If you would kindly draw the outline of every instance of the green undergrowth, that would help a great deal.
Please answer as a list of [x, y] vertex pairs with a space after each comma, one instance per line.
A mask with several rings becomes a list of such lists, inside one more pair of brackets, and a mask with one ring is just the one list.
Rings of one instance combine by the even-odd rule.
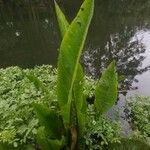
[[[38, 103], [43, 103], [49, 105], [56, 100], [56, 96], [55, 92], [56, 88], [56, 75], [55, 70], [53, 70], [51, 66], [42, 66], [40, 67], [36, 67], [33, 69], [22, 69], [18, 67], [11, 67], [4, 69], [0, 69], [0, 141], [3, 142], [7, 142], [17, 147], [19, 143], [20, 144], [34, 142], [34, 137], [37, 131], [38, 121], [33, 112], [33, 108], [32, 106], [33, 102]], [[48, 95], [46, 91], [38, 87], [38, 84], [32, 82], [28, 79], [26, 75], [35, 76], [41, 81], [46, 88], [46, 89], [50, 89]]]
[[127, 115], [129, 124], [130, 124], [132, 129], [134, 132], [132, 133], [134, 137], [135, 138], [139, 138], [144, 139], [148, 137], [150, 138], [150, 97], [138, 96], [130, 98], [127, 101], [127, 105], [125, 110], [126, 110]]
[[[35, 142], [35, 138], [39, 124], [38, 120], [34, 113], [32, 105], [34, 103], [40, 103], [45, 104], [50, 107], [56, 107], [57, 103], [56, 96], [56, 77], [57, 71], [49, 65], [45, 65], [41, 66], [37, 66], [32, 69], [22, 69], [18, 67], [9, 67], [5, 69], [0, 69], [0, 142], [12, 144], [16, 147], [21, 144], [31, 143], [34, 144]], [[94, 80], [90, 77], [85, 77], [84, 96], [92, 96], [93, 94], [92, 92], [95, 88], [95, 84]], [[37, 77], [41, 82], [34, 80], [34, 77]]]
[[[40, 103], [57, 109], [56, 90], [56, 86], [57, 70], [52, 68], [52, 66], [48, 65], [44, 65], [42, 66], [38, 66], [32, 69], [22, 69], [18, 67], [11, 67], [4, 69], [0, 69], [0, 142], [9, 144], [14, 147], [18, 147], [22, 145], [30, 144], [35, 147], [37, 146], [36, 138], [37, 130], [39, 126], [39, 122], [34, 112], [33, 107], [33, 103]], [[83, 141], [86, 145], [85, 149], [97, 149], [106, 148], [108, 144], [119, 143], [121, 142], [121, 128], [119, 123], [110, 119], [106, 116], [101, 116], [101, 117], [97, 114], [95, 119], [92, 109], [92, 105], [89, 105], [88, 112], [88, 116], [87, 123], [84, 136]], [[149, 124], [150, 126], [150, 99], [146, 97], [136, 97], [128, 100], [128, 114], [130, 119], [130, 123], [134, 131], [135, 135], [138, 133], [145, 139], [150, 135], [149, 130], [150, 132]], [[94, 95], [93, 93], [97, 81], [94, 80], [90, 77], [85, 76], [84, 89], [84, 95], [87, 99], [91, 99]], [[39, 81], [35, 79], [38, 77]]]
[[113, 121], [109, 118], [105, 116], [102, 116], [95, 119], [92, 119], [90, 118], [86, 128], [86, 132], [85, 137], [86, 149], [98, 150], [99, 149], [105, 149], [109, 144], [114, 143], [120, 143], [121, 141], [121, 127], [120, 127], [118, 122], [114, 121]]

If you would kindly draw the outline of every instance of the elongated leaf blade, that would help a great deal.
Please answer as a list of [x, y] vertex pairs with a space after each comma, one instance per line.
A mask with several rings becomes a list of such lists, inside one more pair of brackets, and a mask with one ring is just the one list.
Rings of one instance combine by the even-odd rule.
[[62, 38], [63, 38], [69, 26], [69, 23], [66, 18], [62, 11], [56, 2], [55, 0], [55, 8], [57, 16], [57, 20], [58, 20], [59, 27], [61, 34]]
[[81, 65], [79, 63], [78, 68], [77, 75], [76, 76], [73, 87], [73, 93], [75, 102], [77, 109], [77, 110], [81, 111], [81, 110], [83, 103], [83, 83], [84, 85], [83, 81], [84, 83], [84, 78], [83, 69]]
[[30, 74], [25, 74], [25, 75], [34, 85], [38, 90], [42, 90], [43, 93], [44, 91], [47, 95], [49, 92], [42, 82], [33, 74], [32, 73]]
[[[83, 69], [81, 65], [80, 64], [79, 62], [77, 74], [74, 85], [73, 89], [75, 98], [74, 98], [76, 102], [75, 102], [77, 105], [77, 109], [80, 110], [81, 110], [81, 108], [83, 104], [83, 82], [84, 78]], [[63, 38], [65, 34], [68, 29], [69, 25], [69, 22], [67, 20], [65, 16], [56, 2], [55, 1], [55, 6], [57, 17], [57, 18], [59, 25], [60, 30], [62, 37]]]
[[[79, 63], [78, 68], [78, 70], [74, 84], [73, 91], [75, 101], [76, 107], [78, 123], [78, 131], [80, 132], [78, 132], [80, 136], [82, 135], [83, 131], [86, 121], [85, 118], [86, 120], [86, 110], [85, 112], [86, 106], [86, 99], [85, 101], [83, 93], [84, 77], [83, 70], [81, 65]], [[84, 111], [83, 112], [83, 107], [85, 107]]]
[[66, 32], [61, 44], [59, 57], [58, 64], [58, 98], [62, 113], [65, 124], [69, 124], [70, 112], [70, 106], [72, 98], [72, 94], [73, 86], [76, 76], [78, 68], [79, 61], [83, 47], [86, 37], [91, 20], [93, 13], [94, 4], [94, 0], [85, 0], [81, 7], [81, 8], [77, 16], [73, 21]]
[[113, 61], [104, 72], [102, 75], [101, 79], [100, 80], [97, 85], [95, 95], [95, 103], [94, 103], [96, 108], [102, 113], [107, 111], [107, 110], [113, 106], [117, 98], [117, 86], [118, 88], [117, 80], [117, 76], [115, 64], [115, 61]]
[[37, 141], [40, 146], [42, 149], [43, 150], [60, 150], [62, 145], [63, 145], [63, 141], [61, 140], [53, 139], [49, 139], [48, 135], [47, 137], [47, 132], [46, 132], [44, 127], [40, 127], [38, 130], [37, 137]]
[[56, 112], [55, 110], [51, 110], [43, 105], [39, 104], [34, 104], [34, 108], [36, 112], [36, 114], [39, 119], [41, 125], [45, 127], [45, 131], [46, 129], [49, 134], [51, 138], [55, 138], [60, 139], [62, 137], [63, 129], [63, 123], [60, 117]]
[[16, 147], [13, 146], [13, 144], [11, 144], [0, 142], [0, 150], [33, 150], [33, 146], [31, 145], [23, 145]]

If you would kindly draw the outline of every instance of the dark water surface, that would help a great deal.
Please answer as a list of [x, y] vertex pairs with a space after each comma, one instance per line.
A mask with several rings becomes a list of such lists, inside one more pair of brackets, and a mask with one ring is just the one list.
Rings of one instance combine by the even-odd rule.
[[[102, 70], [114, 59], [117, 60], [118, 71], [120, 76], [120, 92], [124, 94], [133, 95], [133, 94], [146, 95], [150, 96], [150, 23], [150, 0], [95, 0], [95, 12], [89, 32], [81, 62], [85, 65], [85, 71], [90, 75], [96, 78], [100, 75]], [[24, 68], [30, 67], [34, 67], [35, 65], [48, 64], [56, 65], [58, 54], [58, 49], [61, 41], [54, 9], [54, 5], [51, 0], [41, 0], [40, 2], [34, 0], [27, 1], [24, 4], [24, 0], [17, 1], [5, 0], [0, 0], [0, 67], [6, 67], [14, 65], [17, 65]], [[66, 15], [69, 21], [74, 17], [82, 1], [78, 0], [73, 1], [67, 0], [59, 0], [58, 2]]]

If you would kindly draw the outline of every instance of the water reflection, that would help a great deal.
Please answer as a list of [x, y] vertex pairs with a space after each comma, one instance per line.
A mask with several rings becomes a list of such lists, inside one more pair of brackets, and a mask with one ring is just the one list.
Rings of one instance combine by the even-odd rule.
[[0, 54], [1, 52], [0, 61], [0, 67], [4, 67], [12, 65], [18, 65], [22, 67], [32, 67], [39, 64], [50, 64], [48, 63], [54, 64], [56, 63], [57, 55], [57, 49], [59, 41], [59, 37], [58, 30], [56, 24], [56, 20], [54, 14], [54, 10], [52, 6], [49, 2], [43, 1], [43, 3], [34, 3], [31, 1], [25, 3], [22, 1], [17, 1], [17, 3], [14, 1], [4, 1], [4, 4], [0, 8]]
[[143, 61], [148, 59], [146, 55], [144, 55], [148, 49], [147, 48], [141, 38], [137, 37], [137, 33], [142, 30], [149, 30], [150, 28], [149, 19], [148, 14], [150, 5], [149, 1], [140, 2], [134, 1], [130, 2], [125, 4], [125, 1], [118, 3], [110, 10], [112, 3], [108, 0], [98, 5], [99, 3], [96, 5], [99, 9], [96, 10], [92, 28], [90, 33], [90, 37], [93, 37], [88, 39], [88, 46], [84, 49], [86, 49], [84, 57], [84, 61], [86, 65], [86, 72], [93, 75], [93, 76], [98, 78], [103, 69], [109, 64], [112, 59], [115, 59], [117, 62], [118, 71], [120, 78], [120, 89], [122, 94], [126, 95], [128, 90], [136, 90], [139, 88], [137, 87], [138, 79], [135, 77], [142, 74], [150, 69], [150, 64], [149, 60], [144, 67], [143, 65]]
[[[150, 96], [149, 90], [150, 82], [149, 78], [150, 76], [150, 67], [147, 67], [148, 71], [141, 74], [139, 74], [136, 76], [136, 80], [137, 79], [141, 82], [135, 83], [137, 84], [133, 83], [133, 87], [134, 85], [137, 86], [138, 86], [138, 88], [134, 93], [131, 91], [130, 90], [129, 95], [137, 94], [141, 93], [140, 94], [147, 96]], [[148, 31], [140, 31], [139, 33], [138, 31], [136, 35], [138, 39], [142, 39], [140, 40], [144, 43], [146, 50], [144, 54], [144, 56], [147, 58], [143, 61], [142, 66], [145, 67], [150, 64], [150, 42], [149, 44], [150, 38], [150, 32]]]
[[[128, 89], [129, 90], [134, 90], [138, 89], [138, 87], [134, 87], [132, 86], [133, 82], [138, 83], [138, 79], [134, 77], [141, 74], [142, 74], [150, 69], [150, 62], [147, 62], [146, 66], [143, 67], [143, 62], [146, 58], [145, 54], [146, 48], [142, 41], [142, 39], [137, 38], [134, 32], [126, 27], [121, 33], [111, 34], [110, 35], [109, 39], [103, 49], [99, 48], [94, 50], [89, 48], [89, 51], [85, 51], [84, 57], [84, 61], [86, 68], [87, 73], [94, 76], [95, 77], [99, 78], [99, 76], [104, 68], [106, 68], [110, 61], [114, 59], [117, 63], [118, 72], [120, 79], [120, 89], [122, 94], [126, 95]], [[102, 54], [101, 51], [105, 51]]]
[[[110, 62], [113, 58], [117, 61], [117, 65], [120, 78], [120, 90], [124, 95], [129, 90], [137, 89], [140, 85], [141, 77], [144, 78], [146, 73], [150, 68], [150, 63], [146, 54], [146, 53], [150, 53], [142, 38], [137, 34], [141, 31], [143, 31], [143, 35], [148, 31], [150, 31], [150, 20], [149, 16], [150, 12], [150, 0], [97, 0], [95, 6], [95, 12], [85, 47], [82, 63], [85, 64], [85, 69], [86, 73], [91, 75], [96, 78], [98, 78], [103, 70]], [[60, 37], [52, 1], [46, 0], [35, 1], [35, 0], [25, 2], [24, 0], [18, 1], [0, 0], [1, 5], [0, 6], [0, 67], [4, 67], [12, 65], [18, 65], [22, 67], [31, 67], [42, 64], [51, 64], [56, 65], [56, 63], [60, 41]], [[68, 15], [68, 19], [71, 20], [74, 16], [82, 2], [81, 0], [71, 1], [67, 0], [59, 1], [58, 2], [62, 7], [63, 11]]]

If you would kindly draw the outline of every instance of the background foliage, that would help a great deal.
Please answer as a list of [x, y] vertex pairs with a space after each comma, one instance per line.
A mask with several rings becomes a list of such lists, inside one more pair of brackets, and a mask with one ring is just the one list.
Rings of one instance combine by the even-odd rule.
[[129, 99], [128, 99], [126, 108], [126, 112], [127, 114], [128, 120], [134, 132], [134, 136], [139, 138], [140, 137], [145, 139], [146, 137], [150, 137], [150, 97], [138, 96], [134, 97], [133, 97]]
[[[33, 110], [32, 103], [40, 103], [45, 104], [50, 107], [53, 107], [57, 105], [56, 96], [56, 77], [57, 71], [47, 64], [42, 66], [38, 66], [33, 69], [22, 69], [18, 67], [11, 67], [4, 69], [0, 69], [0, 142], [12, 144], [16, 147], [21, 144], [31, 143], [35, 143], [35, 136], [37, 132], [38, 120], [35, 115]], [[94, 80], [90, 77], [85, 76], [85, 79], [84, 94], [87, 98], [88, 94], [93, 95], [91, 88], [95, 90], [95, 84]], [[41, 83], [36, 82], [36, 77], [39, 79]], [[42, 83], [42, 86], [38, 85]]]
[[[57, 105], [56, 96], [56, 79], [57, 71], [50, 66], [46, 65], [38, 66], [32, 69], [22, 69], [18, 67], [11, 67], [4, 69], [0, 69], [0, 142], [4, 142], [12, 144], [16, 147], [19, 145], [32, 143], [32, 145], [36, 144], [35, 138], [39, 124], [38, 120], [35, 115], [32, 106], [33, 102], [45, 104], [50, 107], [53, 107]], [[107, 143], [119, 142], [121, 140], [119, 124], [111, 120], [106, 116], [99, 118], [98, 113], [96, 118], [92, 118], [93, 114], [92, 105], [89, 105], [88, 109], [89, 117], [86, 129], [86, 133], [84, 139], [86, 139], [86, 143], [87, 147], [91, 146], [93, 149], [97, 147], [103, 147], [107, 145]], [[144, 137], [144, 139], [149, 136], [150, 110], [150, 99], [147, 97], [136, 97], [128, 100], [126, 112], [128, 116], [128, 119], [137, 138], [138, 138], [140, 132], [140, 136]], [[85, 76], [84, 95], [91, 98], [95, 95], [93, 93], [97, 82], [90, 77]], [[35, 75], [41, 82], [44, 88], [40, 88], [42, 87], [37, 85], [39, 83], [31, 81], [31, 76], [33, 80]], [[26, 75], [30, 76], [30, 80], [27, 76]], [[48, 95], [46, 88], [48, 91]]]
[[[22, 70], [21, 68], [17, 67], [12, 67], [5, 69], [0, 69], [0, 123], [0, 141], [4, 142], [13, 143], [16, 147], [18, 144], [29, 143], [34, 141], [34, 136], [36, 133], [36, 129], [38, 125], [38, 121], [35, 117], [33, 111], [32, 104], [33, 102], [40, 103], [44, 103], [48, 105], [50, 105], [52, 101], [55, 101], [56, 99], [55, 89], [56, 85], [56, 80], [55, 71], [51, 69], [53, 68], [50, 66], [43, 66], [39, 67], [35, 67], [34, 69], [28, 69]], [[41, 89], [38, 89], [38, 86], [37, 86], [26, 77], [26, 73], [28, 75], [34, 75], [40, 79], [40, 80], [47, 89], [50, 89], [48, 97], [46, 92]]]

